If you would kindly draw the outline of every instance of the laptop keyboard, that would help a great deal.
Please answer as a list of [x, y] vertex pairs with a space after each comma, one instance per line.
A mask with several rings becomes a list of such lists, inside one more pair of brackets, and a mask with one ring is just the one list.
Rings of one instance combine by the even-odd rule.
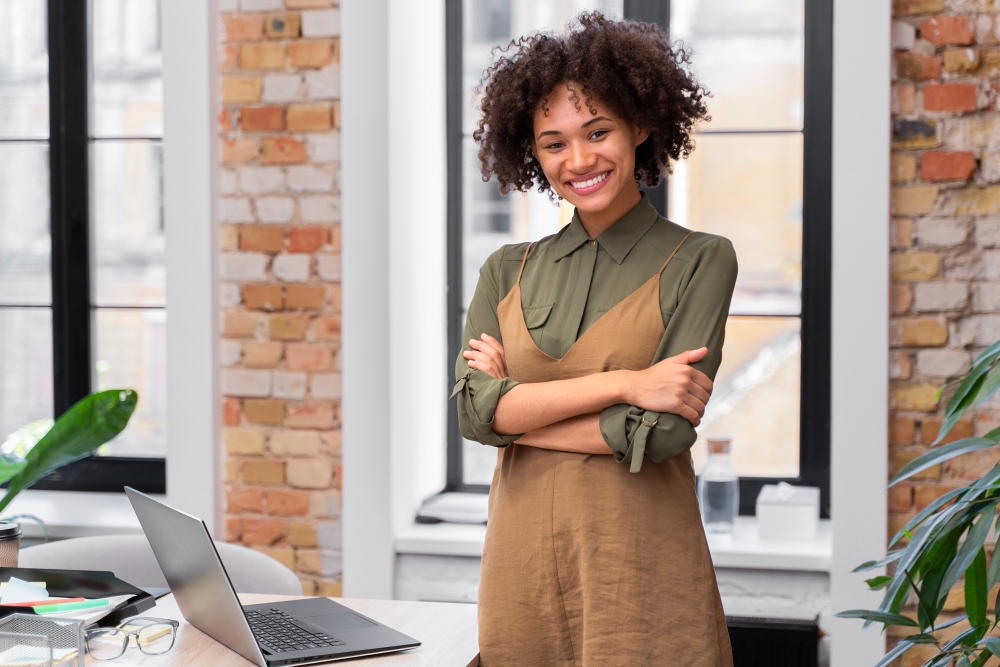
[[246, 612], [246, 616], [255, 637], [260, 645], [273, 653], [278, 653], [327, 647], [342, 646], [345, 642], [327, 634], [318, 634], [310, 632], [301, 628], [293, 622], [292, 617], [275, 608], [271, 608], [268, 614], [257, 611]]

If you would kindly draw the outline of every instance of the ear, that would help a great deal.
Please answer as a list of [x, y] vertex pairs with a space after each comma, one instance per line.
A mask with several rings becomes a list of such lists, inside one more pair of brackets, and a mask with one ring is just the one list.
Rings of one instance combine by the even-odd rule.
[[645, 128], [637, 127], [635, 135], [636, 137], [636, 146], [639, 146], [647, 140], [649, 136], [649, 130]]
[[536, 161], [538, 161], [537, 152], [537, 144], [536, 140], [532, 137], [530, 149], [532, 155]]

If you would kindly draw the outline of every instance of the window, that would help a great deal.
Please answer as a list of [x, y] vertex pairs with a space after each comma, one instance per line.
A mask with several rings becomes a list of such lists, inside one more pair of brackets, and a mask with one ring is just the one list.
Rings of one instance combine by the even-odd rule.
[[[704, 437], [725, 434], [733, 437], [735, 465], [741, 476], [741, 513], [752, 514], [760, 486], [782, 480], [821, 487], [824, 515], [829, 507], [829, 338], [832, 8], [829, 0], [645, 0], [518, 3], [509, 0], [452, 2], [448, 6], [448, 128], [462, 128], [449, 134], [449, 329], [452, 364], [460, 348], [466, 310], [485, 258], [501, 244], [533, 240], [555, 232], [573, 216], [571, 206], [555, 206], [537, 193], [501, 195], [495, 183], [482, 183], [471, 134], [477, 117], [472, 91], [488, 61], [491, 48], [515, 36], [546, 27], [561, 26], [581, 11], [600, 8], [607, 14], [658, 23], [693, 53], [693, 70], [712, 95], [707, 104], [714, 120], [700, 128], [692, 157], [675, 165], [673, 175], [648, 194], [654, 205], [671, 220], [692, 229], [720, 234], [733, 240], [740, 262], [740, 273], [730, 313], [722, 365], [693, 453], [697, 467], [704, 459]], [[461, 439], [452, 403], [449, 430], [448, 485], [451, 490], [487, 490], [495, 460], [494, 450]]]
[[89, 392], [114, 387], [136, 388], [141, 399], [127, 429], [95, 456], [55, 472], [35, 488], [118, 491], [127, 483], [152, 492], [164, 492], [166, 443], [165, 376], [165, 275], [162, 203], [162, 91], [158, 0], [97, 0], [68, 3], [55, 0], [0, 0], [0, 334], [7, 343], [0, 355], [0, 440], [29, 422], [58, 415]]

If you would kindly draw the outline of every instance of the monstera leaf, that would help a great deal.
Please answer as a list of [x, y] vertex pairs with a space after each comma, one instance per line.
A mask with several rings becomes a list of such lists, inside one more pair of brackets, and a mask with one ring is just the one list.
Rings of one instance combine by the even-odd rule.
[[8, 491], [0, 502], [0, 511], [4, 510], [20, 491], [30, 486], [55, 469], [90, 455], [93, 451], [118, 435], [126, 426], [135, 409], [138, 398], [137, 393], [130, 389], [113, 389], [86, 396], [74, 405], [55, 421], [52, 427], [27, 453], [22, 460], [9, 455], [0, 457], [0, 482], [10, 480]]

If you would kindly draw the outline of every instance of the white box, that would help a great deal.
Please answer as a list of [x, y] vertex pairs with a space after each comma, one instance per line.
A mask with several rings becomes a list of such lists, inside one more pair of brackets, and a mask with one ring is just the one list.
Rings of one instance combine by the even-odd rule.
[[818, 532], [820, 489], [816, 487], [793, 486], [783, 482], [777, 485], [764, 485], [756, 499], [756, 515], [760, 540], [806, 541], [815, 539]]

